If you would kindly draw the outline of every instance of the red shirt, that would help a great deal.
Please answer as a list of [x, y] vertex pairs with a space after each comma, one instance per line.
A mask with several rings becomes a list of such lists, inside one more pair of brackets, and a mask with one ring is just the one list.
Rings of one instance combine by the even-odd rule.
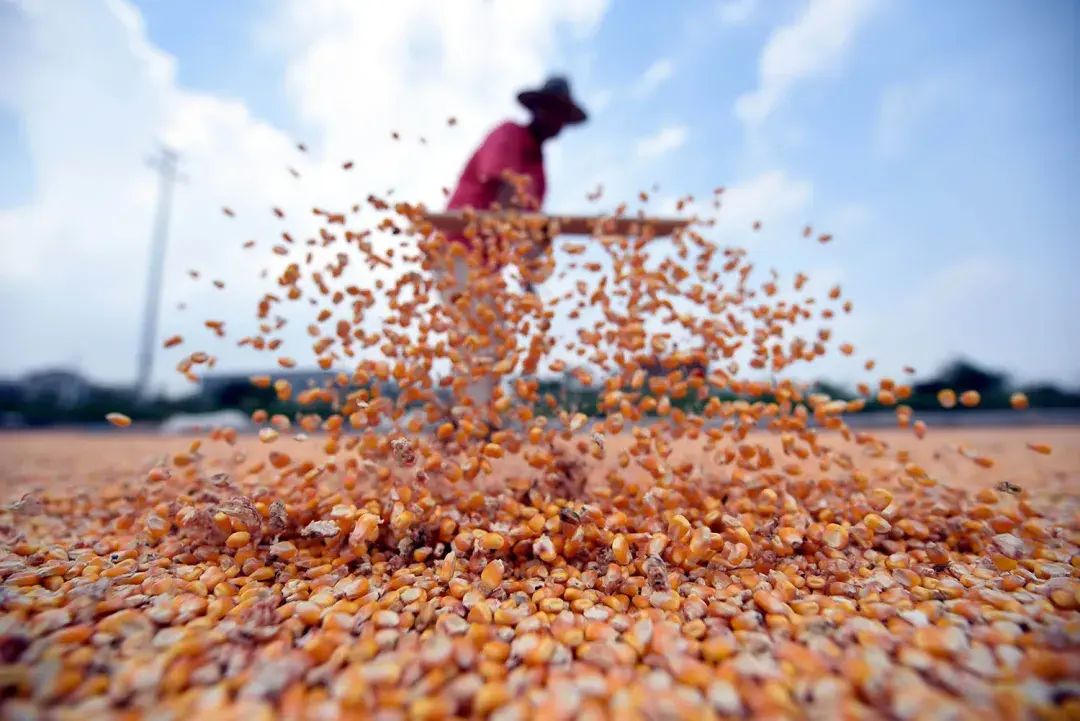
[[[526, 209], [537, 210], [541, 207], [546, 191], [546, 183], [541, 146], [527, 127], [511, 122], [505, 122], [493, 130], [466, 164], [447, 206], [447, 210], [462, 210], [468, 208], [479, 211], [489, 210], [496, 202], [507, 171], [528, 178], [527, 192], [529, 197]], [[469, 240], [460, 234], [448, 240], [470, 246]]]

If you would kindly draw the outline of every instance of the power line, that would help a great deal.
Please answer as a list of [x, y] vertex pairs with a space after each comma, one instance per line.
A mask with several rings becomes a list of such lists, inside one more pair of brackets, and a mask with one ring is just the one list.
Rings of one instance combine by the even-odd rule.
[[150, 159], [149, 164], [159, 172], [159, 194], [151, 244], [150, 263], [147, 279], [146, 294], [135, 391], [137, 399], [141, 401], [148, 400], [148, 386], [152, 375], [154, 352], [156, 348], [160, 305], [163, 288], [163, 279], [173, 187], [178, 178], [177, 170], [178, 156], [174, 150], [163, 147], [159, 155]]

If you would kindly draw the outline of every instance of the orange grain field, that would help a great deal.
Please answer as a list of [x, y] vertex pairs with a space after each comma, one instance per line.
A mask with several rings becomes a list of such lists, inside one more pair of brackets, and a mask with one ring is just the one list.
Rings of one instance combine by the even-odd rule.
[[[878, 431], [874, 434], [891, 447], [909, 452], [913, 459], [950, 486], [976, 492], [986, 485], [985, 473], [962, 456], [959, 447], [979, 449], [992, 454], [997, 461], [995, 475], [1014, 481], [1042, 503], [1052, 503], [1080, 498], [1080, 427], [936, 430], [928, 439], [918, 440], [906, 431]], [[0, 472], [0, 502], [10, 502], [35, 489], [57, 493], [106, 487], [144, 473], [163, 459], [187, 450], [192, 440], [149, 433], [84, 434], [60, 432], [30, 432], [0, 435], [0, 457], [6, 462]], [[529, 476], [527, 465], [515, 457], [499, 462], [491, 477], [481, 479], [485, 486], [497, 490], [510, 478]], [[632, 444], [632, 437], [624, 435], [606, 441], [607, 460], [592, 467], [592, 483], [602, 486], [605, 472], [616, 467], [615, 456]], [[674, 444], [673, 459], [682, 460], [707, 468], [710, 454], [703, 450], [701, 441], [684, 440]], [[269, 451], [253, 437], [241, 437], [236, 446], [252, 458], [265, 459]], [[205, 446], [208, 467], [227, 464], [229, 455], [221, 447]], [[1034, 456], [1026, 445], [1033, 439], [1052, 444], [1055, 453], [1047, 457]], [[751, 436], [755, 441], [779, 454], [782, 445], [776, 436], [764, 432]], [[896, 464], [890, 456], [868, 465], [886, 478]], [[321, 439], [311, 438], [289, 444], [317, 455]], [[831, 443], [838, 449], [857, 452], [857, 446], [837, 437]], [[813, 464], [803, 463], [808, 473]]]
[[[285, 261], [256, 305], [254, 328], [240, 337], [211, 320], [206, 328], [286, 369], [309, 363], [345, 370], [324, 386], [301, 389], [267, 375], [252, 382], [300, 408], [293, 415], [256, 411], [257, 437], [220, 429], [192, 438], [147, 435], [118, 407], [108, 435], [12, 434], [0, 438], [0, 716], [7, 718], [459, 719], [1080, 719], [1080, 431], [1068, 427], [949, 432], [926, 427], [904, 403], [912, 390], [892, 377], [859, 387], [857, 398], [833, 399], [796, 380], [804, 366], [834, 351], [872, 370], [873, 359], [832, 333], [833, 321], [854, 308], [838, 286], [809, 298], [806, 276], [757, 275], [748, 252], [710, 242], [706, 222], [660, 246], [646, 229], [640, 237], [604, 236], [561, 246], [565, 292], [546, 300], [480, 268], [479, 258], [447, 247], [412, 207], [400, 205], [378, 225], [389, 237], [351, 229], [352, 214], [314, 209], [325, 227], [306, 243], [284, 231], [272, 254]], [[510, 217], [487, 224], [503, 259], [539, 283], [557, 266], [550, 251], [536, 255], [542, 229]], [[561, 407], [538, 389], [543, 372], [567, 373], [603, 388], [594, 418]], [[217, 361], [197, 340], [169, 337], [179, 372], [195, 381]], [[896, 410], [895, 430], [859, 432], [844, 422], [871, 398]], [[311, 307], [310, 348], [283, 348], [280, 331], [293, 311]], [[961, 387], [941, 393], [942, 406], [978, 406], [978, 393]], [[550, 355], [556, 345], [592, 365], [574, 370]], [[434, 434], [404, 414], [419, 405]], [[376, 382], [394, 381], [398, 398], [382, 395]], [[440, 386], [454, 397], [440, 405]]]

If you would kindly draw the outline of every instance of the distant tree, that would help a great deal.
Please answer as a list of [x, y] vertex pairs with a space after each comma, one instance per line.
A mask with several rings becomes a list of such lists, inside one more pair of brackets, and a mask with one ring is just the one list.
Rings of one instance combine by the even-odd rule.
[[931, 395], [947, 388], [962, 392], [963, 391], [974, 390], [985, 396], [1001, 394], [1008, 390], [1008, 378], [1007, 374], [982, 368], [967, 359], [959, 359], [949, 363], [936, 377], [913, 386], [913, 393]]
[[831, 398], [841, 400], [850, 399], [853, 395], [851, 391], [838, 384], [827, 381], [819, 381], [814, 384], [813, 388], [815, 392], [827, 395]]
[[1048, 383], [1042, 383], [1026, 387], [1023, 389], [1032, 407], [1076, 407], [1080, 402], [1080, 392], [1065, 390], [1054, 384]]

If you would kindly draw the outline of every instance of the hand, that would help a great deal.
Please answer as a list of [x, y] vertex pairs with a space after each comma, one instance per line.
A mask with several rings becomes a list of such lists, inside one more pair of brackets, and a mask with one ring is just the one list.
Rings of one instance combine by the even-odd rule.
[[552, 243], [552, 237], [546, 224], [544, 227], [536, 231], [532, 237], [530, 245], [525, 255], [526, 260], [531, 264], [535, 263], [540, 259], [549, 253]]
[[534, 259], [544, 254], [551, 245], [551, 236], [547, 226], [537, 230], [531, 239], [531, 246], [528, 255]]
[[555, 221], [548, 221], [544, 226], [542, 235], [541, 244], [545, 248], [551, 245], [555, 234]]

